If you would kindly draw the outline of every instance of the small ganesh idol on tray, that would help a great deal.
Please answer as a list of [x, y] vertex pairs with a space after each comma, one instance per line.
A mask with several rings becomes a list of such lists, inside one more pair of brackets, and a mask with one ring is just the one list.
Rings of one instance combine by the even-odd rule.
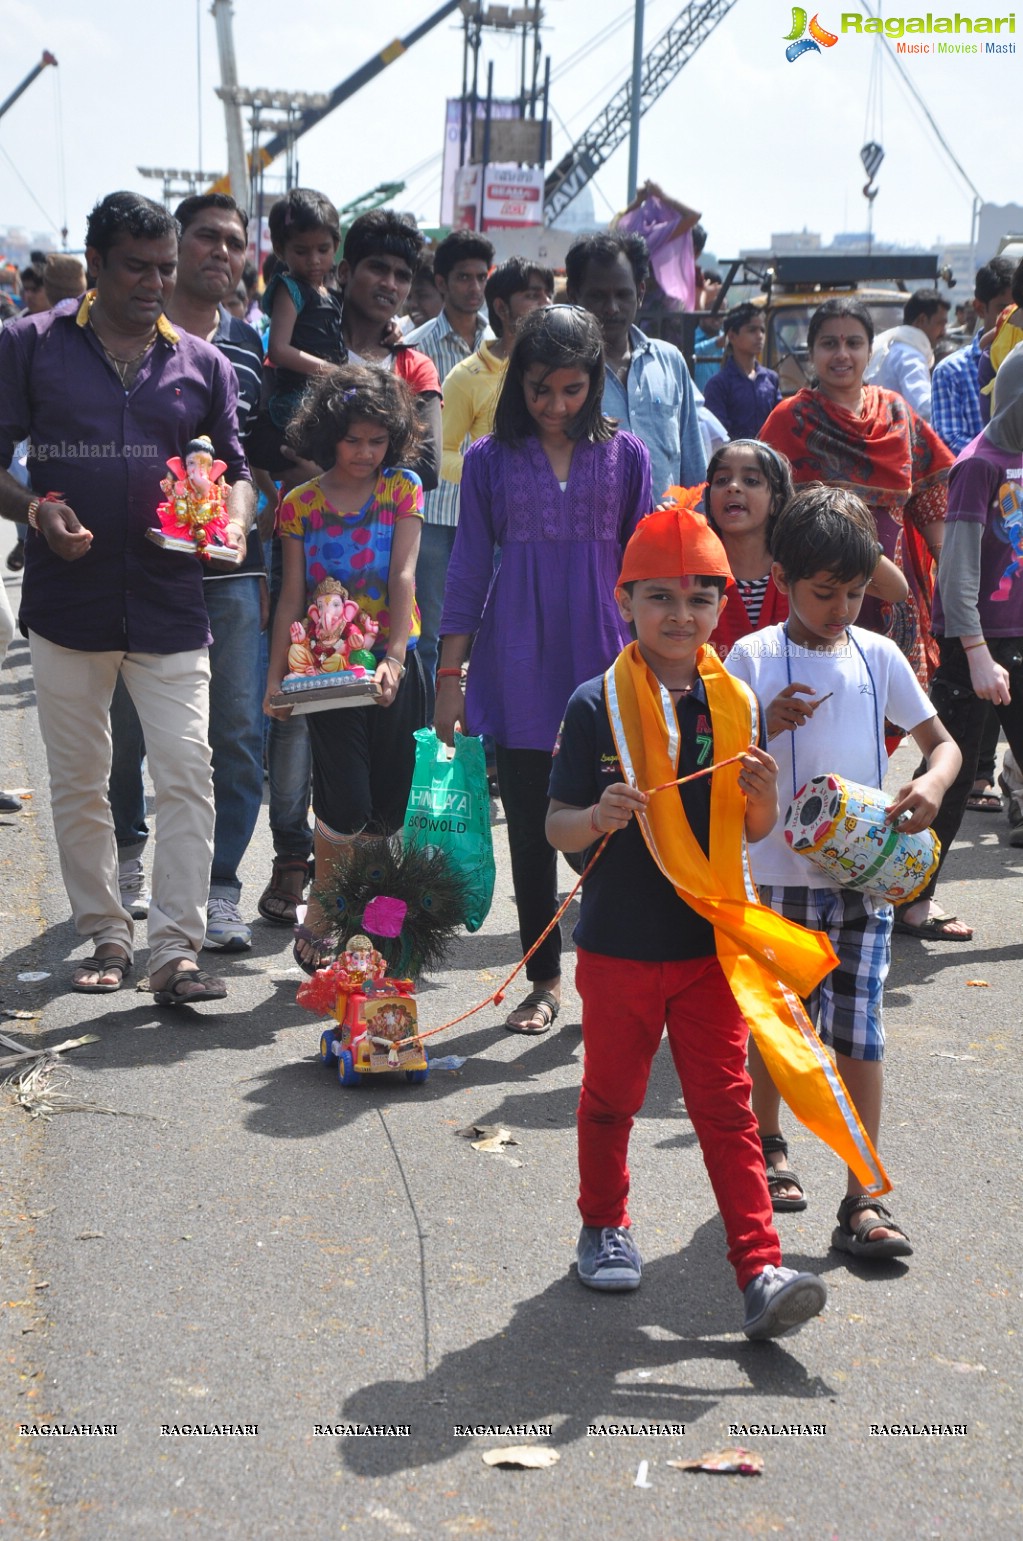
[[371, 647], [380, 627], [336, 579], [328, 578], [317, 585], [304, 619], [293, 623], [288, 657], [288, 671], [278, 692], [271, 699], [271, 706], [290, 707], [299, 714], [331, 708], [366, 705], [381, 694], [374, 678], [377, 662]]
[[166, 498], [155, 509], [161, 527], [147, 530], [147, 537], [162, 548], [178, 552], [197, 555], [203, 559], [238, 563], [241, 553], [227, 541], [228, 516], [226, 506], [227, 488], [222, 479], [227, 464], [216, 458], [212, 441], [204, 436], [188, 442], [184, 462], [176, 456], [166, 462], [171, 473], [160, 482]]

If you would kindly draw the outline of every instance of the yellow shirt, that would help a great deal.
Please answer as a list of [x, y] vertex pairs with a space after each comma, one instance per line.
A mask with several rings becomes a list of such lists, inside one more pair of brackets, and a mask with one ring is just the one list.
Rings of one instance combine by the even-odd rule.
[[441, 465], [441, 477], [449, 482], [460, 483], [464, 450], [472, 443], [492, 431], [495, 407], [507, 366], [507, 360], [493, 357], [490, 342], [484, 341], [477, 352], [458, 362], [443, 380], [443, 449]]

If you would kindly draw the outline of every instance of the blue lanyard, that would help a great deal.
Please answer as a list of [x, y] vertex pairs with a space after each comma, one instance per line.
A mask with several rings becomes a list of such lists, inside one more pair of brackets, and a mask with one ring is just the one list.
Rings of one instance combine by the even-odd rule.
[[[869, 663], [850, 626], [847, 630], [847, 636], [861, 659], [870, 688], [873, 705], [873, 720], [877, 769], [877, 788], [881, 789], [883, 782], [883, 775], [881, 745], [881, 733], [878, 725], [879, 711], [879, 704], [876, 686]], [[793, 684], [792, 677], [788, 623], [783, 624], [783, 633], [785, 640], [785, 656], [787, 684]], [[799, 729], [792, 729], [792, 775], [793, 799], [798, 794], [796, 763], [796, 739]]]

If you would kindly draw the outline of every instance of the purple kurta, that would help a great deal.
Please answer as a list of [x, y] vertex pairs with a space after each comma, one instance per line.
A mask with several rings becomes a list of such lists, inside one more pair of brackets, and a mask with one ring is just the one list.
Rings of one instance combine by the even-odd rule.
[[[578, 442], [564, 493], [537, 438], [512, 447], [486, 435], [466, 452], [462, 474], [459, 524], [447, 576], [441, 635], [475, 634], [468, 680], [466, 712], [470, 732], [490, 735], [505, 748], [552, 751], [567, 702], [577, 686], [605, 671], [630, 638], [613, 598], [623, 550], [638, 521], [652, 506], [649, 456], [642, 442], [621, 430], [607, 443]], [[501, 549], [500, 567], [494, 572], [494, 547]]]

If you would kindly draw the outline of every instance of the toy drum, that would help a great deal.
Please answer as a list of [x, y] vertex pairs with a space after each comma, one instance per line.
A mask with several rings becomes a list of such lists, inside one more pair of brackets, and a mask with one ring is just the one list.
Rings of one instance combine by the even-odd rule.
[[923, 889], [938, 865], [941, 846], [932, 829], [909, 835], [884, 821], [892, 800], [882, 791], [831, 774], [813, 777], [797, 794], [787, 809], [784, 822], [784, 836], [791, 849], [808, 858], [835, 883], [868, 893], [876, 899], [904, 905]]

